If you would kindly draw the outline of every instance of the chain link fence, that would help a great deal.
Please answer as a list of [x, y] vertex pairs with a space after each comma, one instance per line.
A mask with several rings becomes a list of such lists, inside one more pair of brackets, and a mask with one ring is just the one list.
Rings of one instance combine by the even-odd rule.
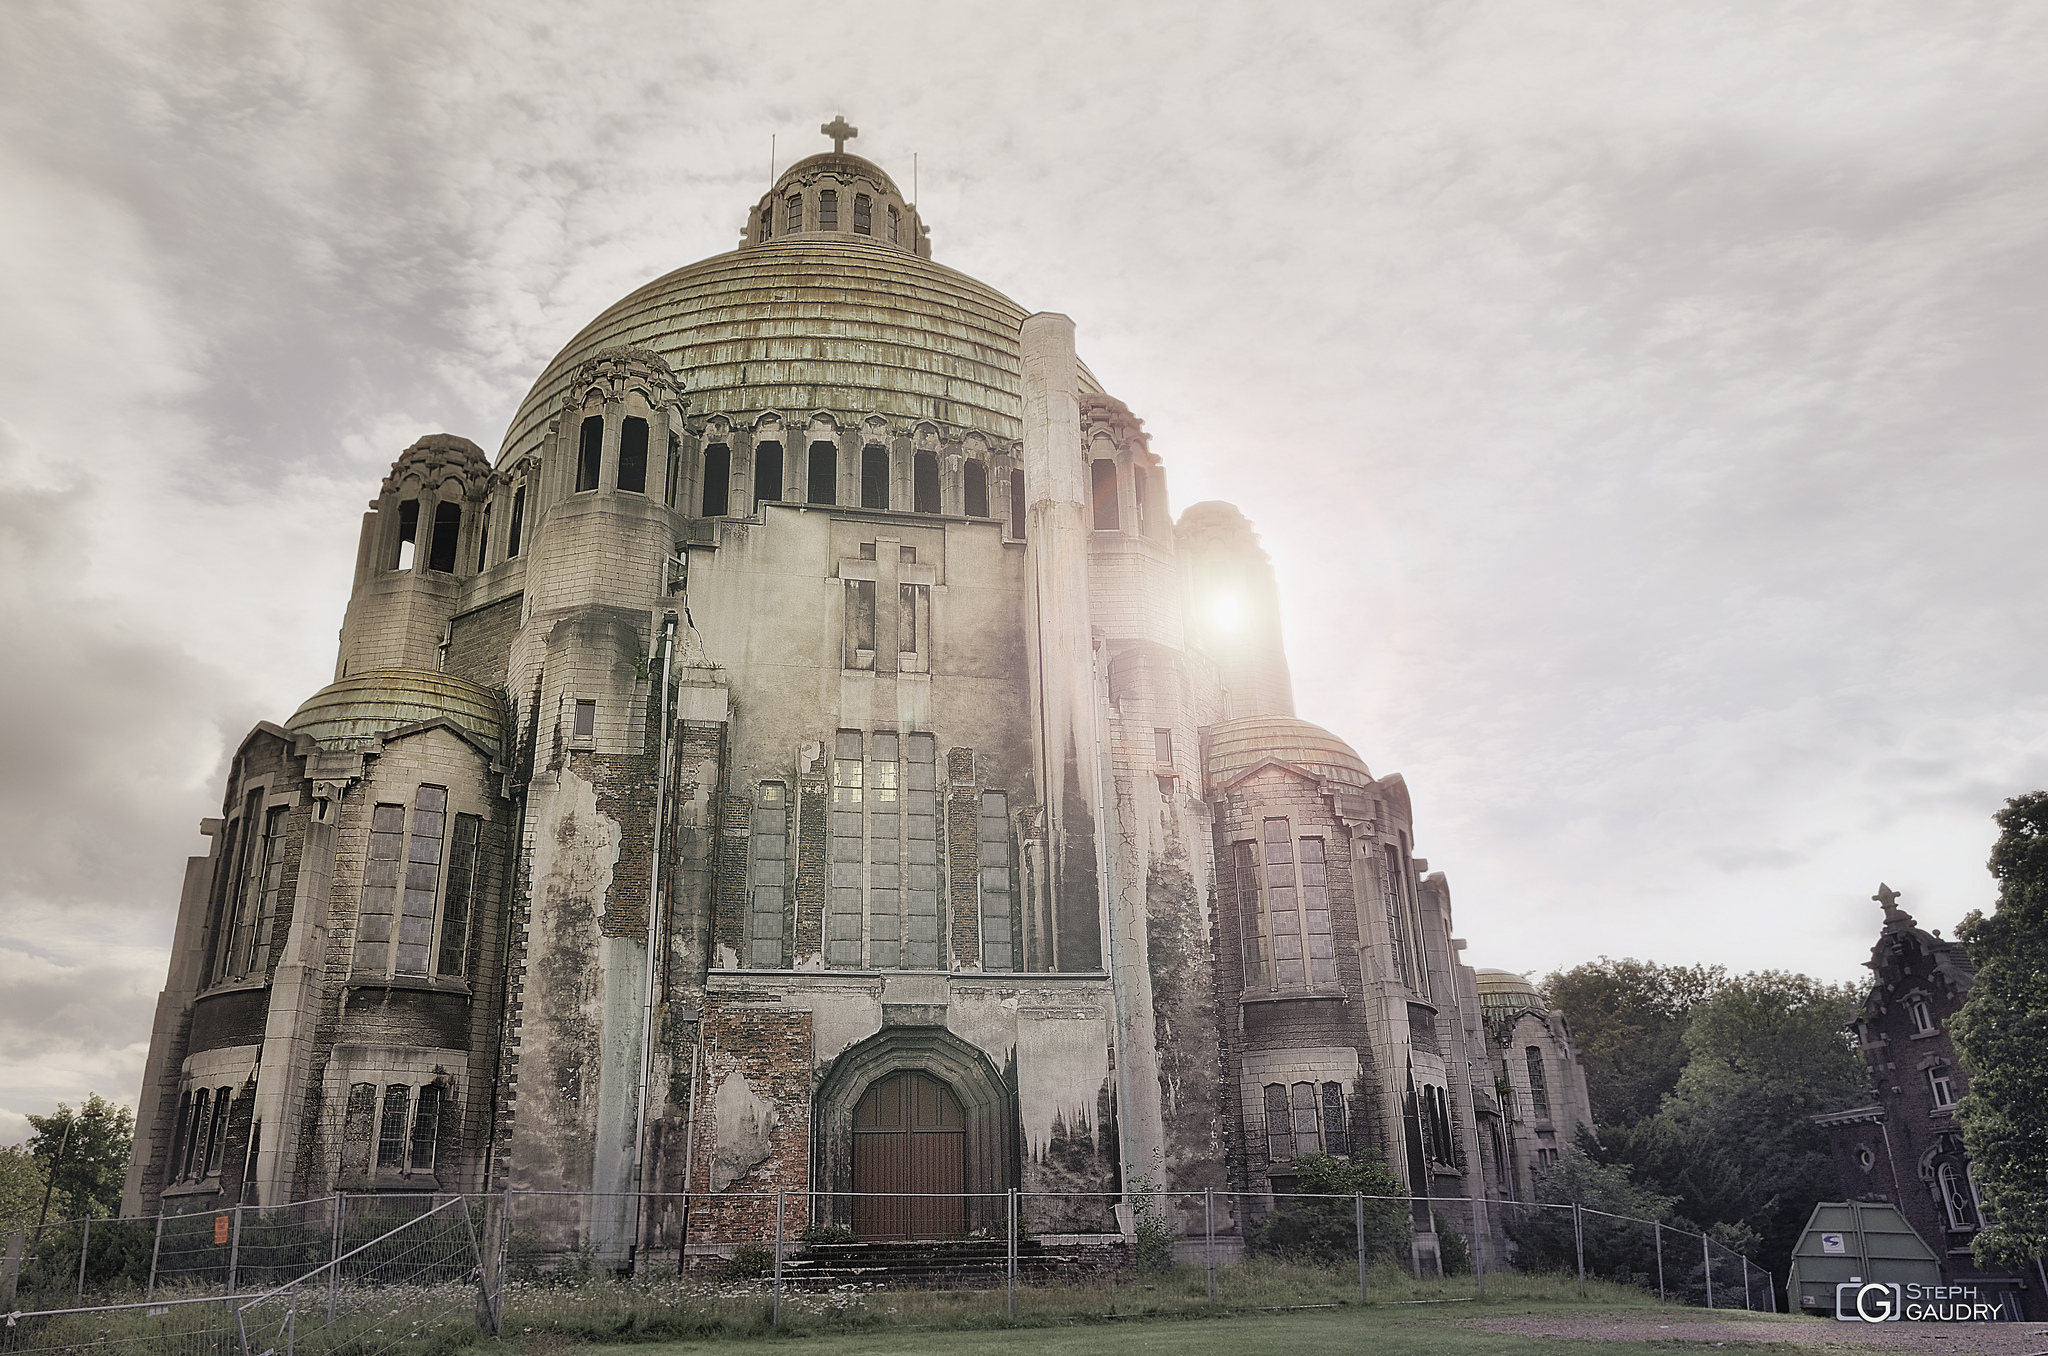
[[339, 1195], [267, 1211], [251, 1207], [140, 1220], [70, 1221], [15, 1240], [17, 1295], [0, 1334], [0, 1352], [161, 1351], [177, 1355], [426, 1352], [470, 1331], [646, 1332], [682, 1336], [753, 1332], [800, 1320], [1035, 1322], [1059, 1316], [1289, 1308], [1535, 1295], [1531, 1275], [1560, 1277], [1579, 1294], [1614, 1285], [1670, 1302], [1717, 1308], [1776, 1309], [1773, 1277], [1707, 1235], [1573, 1204], [1424, 1197], [1142, 1190], [1131, 1193], [865, 1193], [741, 1192], [646, 1194]]

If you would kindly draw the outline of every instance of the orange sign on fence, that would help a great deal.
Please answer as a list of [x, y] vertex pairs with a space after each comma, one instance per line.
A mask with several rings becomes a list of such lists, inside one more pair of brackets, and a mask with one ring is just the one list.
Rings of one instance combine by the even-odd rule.
[[228, 1243], [230, 1238], [230, 1217], [224, 1214], [216, 1217], [214, 1224], [214, 1244], [219, 1245], [224, 1245]]

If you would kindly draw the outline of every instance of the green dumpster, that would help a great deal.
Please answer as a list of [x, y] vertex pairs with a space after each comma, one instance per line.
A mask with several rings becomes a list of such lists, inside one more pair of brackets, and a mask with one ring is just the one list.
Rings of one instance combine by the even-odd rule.
[[1793, 1253], [1786, 1289], [1791, 1311], [1834, 1317], [1837, 1313], [1837, 1286], [1872, 1283], [1934, 1287], [1942, 1285], [1940, 1261], [1894, 1205], [1847, 1201], [1817, 1204]]

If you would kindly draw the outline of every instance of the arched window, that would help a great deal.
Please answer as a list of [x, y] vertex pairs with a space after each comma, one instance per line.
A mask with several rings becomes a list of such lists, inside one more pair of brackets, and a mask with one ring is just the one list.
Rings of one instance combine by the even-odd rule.
[[435, 1166], [442, 1095], [442, 1090], [438, 1085], [430, 1084], [420, 1089], [413, 1118], [410, 1159], [408, 1166], [411, 1172], [432, 1172]]
[[863, 446], [861, 468], [861, 504], [863, 508], [887, 510], [890, 506], [890, 458], [886, 448], [875, 443]]
[[888, 208], [887, 221], [888, 239], [892, 244], [899, 243], [899, 227], [900, 217], [898, 209], [893, 205]]
[[477, 563], [477, 572], [481, 573], [488, 567], [489, 561], [490, 534], [493, 510], [493, 504], [487, 499], [483, 505], [479, 521], [479, 533]]
[[681, 466], [680, 444], [678, 436], [673, 432], [669, 435], [668, 446], [668, 457], [664, 484], [665, 490], [664, 500], [667, 507], [673, 509], [677, 506]]
[[702, 502], [702, 517], [724, 516], [729, 512], [730, 450], [726, 444], [713, 444], [705, 449]]
[[800, 194], [791, 194], [785, 200], [785, 234], [799, 233], [803, 228], [803, 202]]
[[457, 552], [462, 512], [460, 502], [443, 500], [436, 503], [428, 569], [445, 573], [454, 573], [457, 563]]
[[838, 227], [838, 196], [835, 190], [820, 191], [819, 200], [820, 213], [819, 230], [836, 231]]
[[419, 501], [415, 499], [401, 501], [399, 508], [399, 537], [395, 568], [401, 571], [412, 570], [415, 561], [419, 519]]
[[1551, 1119], [1551, 1109], [1547, 1088], [1547, 1081], [1543, 1053], [1540, 1047], [1530, 1046], [1525, 1048], [1525, 1060], [1529, 1081], [1533, 1116], [1539, 1121]]
[[508, 537], [507, 559], [518, 557], [521, 548], [526, 491], [526, 486], [522, 482], [514, 490]]
[[941, 498], [939, 468], [936, 454], [929, 451], [920, 451], [915, 454], [913, 464], [913, 510], [919, 513], [936, 514], [941, 512]]
[[1120, 526], [1116, 465], [1114, 461], [1105, 458], [1093, 460], [1090, 464], [1090, 477], [1093, 527], [1097, 530], [1117, 530]]
[[754, 450], [754, 501], [757, 511], [761, 504], [781, 500], [783, 492], [783, 445], [779, 442], [764, 442], [757, 444]]
[[1012, 471], [1010, 479], [1011, 494], [1010, 511], [1010, 534], [1013, 539], [1021, 540], [1025, 539], [1025, 530], [1027, 509], [1024, 474], [1021, 469]]
[[649, 437], [649, 427], [646, 420], [629, 416], [623, 420], [618, 478], [618, 489], [624, 492], [645, 493]]
[[853, 229], [856, 234], [872, 235], [872, 200], [868, 195], [860, 194], [855, 196], [853, 218]]
[[772, 209], [765, 207], [760, 212], [758, 240], [765, 242], [772, 237]]
[[806, 500], [813, 504], [836, 504], [836, 486], [838, 467], [837, 446], [834, 442], [816, 441], [809, 445]]
[[594, 415], [585, 418], [581, 423], [578, 466], [575, 492], [586, 492], [597, 488], [600, 471], [604, 418]]
[[988, 474], [986, 464], [978, 460], [971, 459], [966, 461], [964, 471], [964, 490], [965, 512], [970, 517], [985, 518], [990, 516]]

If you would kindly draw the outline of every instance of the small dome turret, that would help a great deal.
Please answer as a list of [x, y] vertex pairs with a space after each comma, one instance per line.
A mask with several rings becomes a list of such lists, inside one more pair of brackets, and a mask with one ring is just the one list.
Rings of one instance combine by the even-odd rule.
[[840, 117], [819, 129], [834, 140], [834, 149], [801, 159], [781, 174], [767, 195], [758, 201], [742, 230], [741, 249], [789, 239], [799, 240], [820, 235], [876, 244], [929, 259], [929, 234], [914, 206], [906, 200], [891, 177], [872, 161], [844, 151], [844, 143], [859, 133]]

